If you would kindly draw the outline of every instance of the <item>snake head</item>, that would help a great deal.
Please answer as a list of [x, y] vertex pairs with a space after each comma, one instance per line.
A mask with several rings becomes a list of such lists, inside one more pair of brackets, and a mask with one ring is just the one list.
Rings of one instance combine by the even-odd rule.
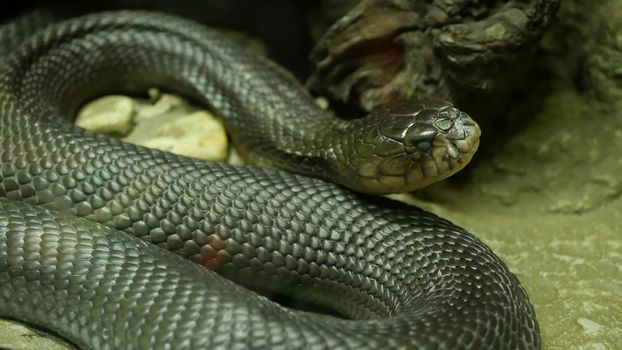
[[410, 100], [381, 106], [359, 121], [368, 125], [359, 139], [355, 143], [357, 156], [350, 159], [350, 166], [354, 167], [353, 173], [356, 184], [349, 186], [363, 192], [377, 194], [384, 194], [406, 192], [420, 188], [447, 177], [462, 169], [471, 159], [479, 144], [480, 130], [477, 124], [465, 113], [457, 109], [448, 101], [437, 99], [424, 99], [422, 100]]

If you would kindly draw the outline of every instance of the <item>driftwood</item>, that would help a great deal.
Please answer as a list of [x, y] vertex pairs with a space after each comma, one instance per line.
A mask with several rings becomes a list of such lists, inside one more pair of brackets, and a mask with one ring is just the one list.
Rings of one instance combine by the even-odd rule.
[[413, 96], [430, 95], [448, 98], [467, 110], [472, 109], [480, 111], [483, 104], [494, 111], [494, 104], [489, 101], [502, 101], [511, 87], [520, 82], [534, 48], [559, 6], [560, 0], [490, 1], [464, 0], [442, 1], [364, 0], [331, 26], [315, 47], [311, 55], [315, 68], [307, 83], [311, 89], [332, 99], [369, 110], [384, 102]]

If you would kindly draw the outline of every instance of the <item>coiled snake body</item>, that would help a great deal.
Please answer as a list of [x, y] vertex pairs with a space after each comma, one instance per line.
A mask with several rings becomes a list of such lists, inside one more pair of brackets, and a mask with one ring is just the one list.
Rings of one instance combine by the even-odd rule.
[[[162, 86], [195, 99], [222, 114], [234, 140], [250, 159], [288, 168], [286, 160], [295, 160], [303, 169], [363, 191], [377, 193], [411, 189], [454, 172], [470, 159], [480, 132], [466, 115], [440, 101], [412, 102], [388, 107], [362, 119], [344, 123], [318, 108], [302, 87], [275, 65], [245, 51], [204, 27], [171, 16], [139, 12], [114, 12], [78, 18], [47, 29], [19, 47], [4, 64], [0, 84], [0, 315], [43, 326], [86, 348], [229, 348], [374, 349], [399, 348], [539, 348], [538, 328], [532, 306], [516, 278], [485, 245], [469, 233], [425, 211], [384, 199], [357, 193], [331, 182], [275, 170], [208, 163], [131, 145], [75, 127], [65, 118], [87, 99], [111, 91], [135, 92], [151, 86]], [[351, 319], [343, 319], [284, 308], [222, 277], [250, 286], [329, 306]]]

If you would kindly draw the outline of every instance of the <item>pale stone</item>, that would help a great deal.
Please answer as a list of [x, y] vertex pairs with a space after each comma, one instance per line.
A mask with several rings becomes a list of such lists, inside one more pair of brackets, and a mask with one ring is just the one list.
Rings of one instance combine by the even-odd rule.
[[597, 335], [602, 330], [603, 326], [600, 324], [592, 320], [585, 318], [581, 318], [577, 319], [577, 323], [582, 326], [585, 333], [591, 335]]
[[241, 156], [236, 150], [235, 148], [231, 148], [230, 152], [229, 150], [229, 155], [226, 161], [227, 163], [232, 164], [240, 165], [245, 163]]
[[330, 103], [328, 99], [324, 97], [316, 97], [315, 100], [316, 104], [322, 109], [324, 110], [328, 110], [330, 106]]
[[134, 111], [134, 103], [132, 99], [126, 96], [110, 95], [92, 101], [84, 106], [78, 114], [75, 124], [88, 130], [100, 133], [110, 133], [125, 134], [131, 130], [132, 124], [132, 119]]
[[147, 104], [140, 104], [139, 108], [137, 108], [135, 119], [136, 123], [140, 123], [147, 120], [163, 114], [168, 113], [177, 108], [188, 108], [188, 103], [181, 97], [169, 94], [160, 94], [158, 90], [154, 89], [149, 90], [150, 99], [155, 102]]
[[158, 119], [159, 123], [154, 120], [147, 123], [137, 125], [134, 131], [125, 141], [130, 142], [144, 146], [194, 158], [216, 161], [223, 161], [227, 158], [228, 142], [225, 130], [222, 124], [217, 118], [205, 111], [198, 111], [184, 116], [165, 116]]

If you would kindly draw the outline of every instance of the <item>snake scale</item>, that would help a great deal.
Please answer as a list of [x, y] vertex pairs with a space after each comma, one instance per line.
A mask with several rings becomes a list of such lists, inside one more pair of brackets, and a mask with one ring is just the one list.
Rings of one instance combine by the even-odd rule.
[[[540, 341], [534, 310], [518, 280], [495, 254], [472, 234], [430, 213], [385, 198], [358, 193], [332, 182], [278, 170], [204, 162], [129, 144], [75, 127], [69, 118], [85, 100], [111, 91], [135, 93], [156, 85], [184, 95], [222, 114], [234, 141], [246, 155], [260, 163], [288, 168], [286, 161], [295, 161], [305, 172], [314, 171], [370, 193], [393, 192], [399, 187], [416, 186], [448, 175], [467, 163], [479, 135], [467, 115], [439, 101], [410, 102], [383, 108], [362, 119], [345, 122], [318, 108], [312, 98], [293, 78], [266, 59], [259, 58], [204, 26], [168, 15], [125, 11], [83, 16], [46, 28], [14, 50], [2, 68], [0, 85], [0, 314], [54, 331], [82, 348], [241, 349], [386, 349], [393, 348], [468, 349], [538, 349]], [[282, 307], [241, 285], [327, 306], [346, 316], [341, 318]], [[351, 153], [371, 156], [361, 163]]]

